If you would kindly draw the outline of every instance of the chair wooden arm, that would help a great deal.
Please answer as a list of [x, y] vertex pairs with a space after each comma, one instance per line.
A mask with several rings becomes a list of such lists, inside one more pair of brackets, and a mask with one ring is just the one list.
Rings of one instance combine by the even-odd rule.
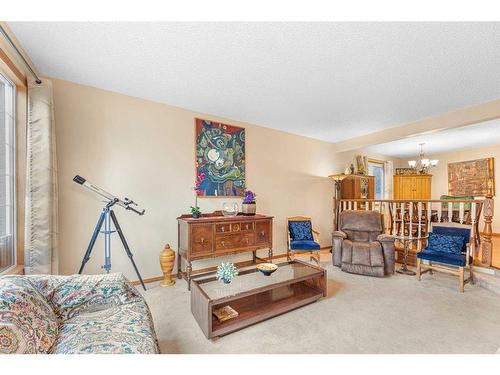
[[318, 231], [313, 228], [312, 227], [313, 237], [314, 241], [318, 243], [319, 243], [320, 233], [319, 231]]
[[[471, 245], [472, 244], [468, 243], [466, 245], [466, 266], [469, 266], [470, 261], [469, 261], [471, 254]], [[473, 253], [472, 256], [473, 257], [474, 257]], [[474, 259], [473, 260], [474, 262]]]

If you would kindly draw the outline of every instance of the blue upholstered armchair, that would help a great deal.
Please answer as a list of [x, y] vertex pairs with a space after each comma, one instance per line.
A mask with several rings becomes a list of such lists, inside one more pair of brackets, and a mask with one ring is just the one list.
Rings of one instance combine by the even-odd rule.
[[311, 218], [309, 217], [296, 216], [287, 218], [287, 260], [293, 260], [295, 255], [305, 253], [309, 254], [311, 260], [315, 260], [319, 265], [320, 261], [319, 232], [312, 228]]
[[[421, 251], [417, 253], [417, 277], [420, 282], [422, 273], [436, 271], [451, 274], [459, 277], [459, 288], [460, 292], [464, 292], [464, 285], [470, 281], [474, 285], [473, 262], [473, 256], [470, 243], [471, 235], [471, 226], [467, 225], [452, 223], [440, 223], [438, 224], [433, 224], [427, 243], [427, 247]], [[470, 278], [464, 279], [465, 268], [469, 270]], [[429, 264], [422, 264], [424, 259]], [[434, 262], [439, 264], [434, 266]]]

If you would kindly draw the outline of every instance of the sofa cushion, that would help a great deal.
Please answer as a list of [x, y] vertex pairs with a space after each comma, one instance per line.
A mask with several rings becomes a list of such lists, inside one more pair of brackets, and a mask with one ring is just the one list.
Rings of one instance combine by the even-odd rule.
[[[458, 254], [446, 252], [434, 251], [426, 249], [417, 253], [417, 257], [421, 259], [432, 261], [449, 265], [457, 266], [462, 267], [466, 265], [466, 255], [462, 253]], [[469, 258], [469, 263], [473, 263], [473, 259], [471, 255]]]
[[150, 312], [144, 300], [114, 306], [95, 305], [63, 322], [59, 338], [56, 344], [54, 354], [83, 354], [87, 353], [112, 354], [120, 353], [125, 354], [153, 354], [159, 352], [155, 333]]
[[100, 306], [114, 306], [142, 300], [142, 296], [138, 292], [121, 273], [111, 273], [113, 274], [90, 275], [52, 276], [37, 275], [29, 276], [30, 280], [47, 300], [57, 315], [62, 320], [68, 320], [89, 309], [91, 310]]
[[49, 353], [56, 341], [58, 334], [58, 322], [56, 314], [35, 287], [29, 280], [23, 276], [5, 276], [0, 279], [0, 354], [13, 353], [27, 353], [32, 354], [45, 353]]
[[289, 221], [289, 228], [290, 236], [292, 241], [313, 241], [313, 238], [311, 222], [307, 220], [302, 221]]
[[464, 238], [460, 236], [456, 236], [448, 235], [438, 234], [431, 232], [429, 234], [427, 248], [432, 251], [445, 252], [445, 253], [460, 254], [462, 250], [464, 242]]
[[290, 249], [293, 250], [320, 250], [320, 246], [317, 242], [310, 240], [311, 241], [305, 240], [301, 240], [303, 241], [290, 241]]

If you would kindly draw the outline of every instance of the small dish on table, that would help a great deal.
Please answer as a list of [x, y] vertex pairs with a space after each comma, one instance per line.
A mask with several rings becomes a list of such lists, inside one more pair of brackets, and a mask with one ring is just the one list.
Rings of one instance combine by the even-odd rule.
[[261, 272], [266, 276], [270, 276], [273, 272], [277, 270], [278, 266], [276, 264], [270, 263], [261, 263], [256, 266], [257, 270]]

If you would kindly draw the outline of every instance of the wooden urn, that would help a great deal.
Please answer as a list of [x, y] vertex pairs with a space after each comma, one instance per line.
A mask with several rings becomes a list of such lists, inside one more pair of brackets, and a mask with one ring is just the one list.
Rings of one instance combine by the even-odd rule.
[[166, 244], [164, 248], [160, 253], [159, 260], [160, 258], [160, 264], [164, 278], [165, 279], [159, 283], [161, 287], [171, 286], [175, 284], [175, 280], [172, 278], [171, 274], [175, 261], [175, 252], [171, 248], [169, 244]]

